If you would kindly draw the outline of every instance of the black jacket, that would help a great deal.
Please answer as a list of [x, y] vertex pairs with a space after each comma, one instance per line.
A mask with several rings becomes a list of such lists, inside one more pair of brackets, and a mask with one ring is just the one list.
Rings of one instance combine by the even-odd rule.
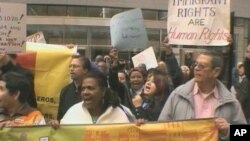
[[76, 88], [75, 84], [73, 83], [75, 82], [73, 82], [69, 84], [62, 89], [60, 95], [59, 108], [58, 106], [57, 120], [59, 120], [60, 121], [69, 108], [75, 104], [82, 101], [82, 98], [80, 92], [80, 88]]

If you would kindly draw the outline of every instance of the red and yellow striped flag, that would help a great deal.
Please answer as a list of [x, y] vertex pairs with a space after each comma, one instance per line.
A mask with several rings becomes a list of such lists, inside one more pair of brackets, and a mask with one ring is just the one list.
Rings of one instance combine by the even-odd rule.
[[56, 117], [59, 100], [59, 95], [62, 88], [70, 82], [69, 66], [73, 52], [73, 50], [61, 45], [42, 44], [36, 43], [26, 43], [26, 52], [18, 54], [17, 60], [22, 66], [31, 70], [34, 75], [34, 82], [36, 98], [39, 110], [44, 114], [46, 118], [53, 119], [57, 118]]

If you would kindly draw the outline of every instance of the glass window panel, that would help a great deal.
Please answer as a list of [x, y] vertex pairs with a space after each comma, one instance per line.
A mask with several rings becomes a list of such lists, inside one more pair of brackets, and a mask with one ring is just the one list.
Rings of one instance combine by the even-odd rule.
[[63, 41], [63, 32], [64, 26], [60, 25], [40, 25], [40, 31], [42, 31], [44, 35], [47, 42], [47, 43], [52, 44], [64, 44]]
[[103, 8], [103, 14], [105, 14], [104, 17], [109, 18], [113, 17], [115, 15], [124, 11], [122, 8]]
[[38, 32], [39, 32], [39, 25], [27, 25], [27, 36], [34, 34]]
[[87, 43], [87, 27], [85, 26], [65, 26], [64, 35], [64, 39], [63, 39], [65, 44], [77, 44], [86, 45]]
[[244, 26], [245, 22], [245, 20], [241, 18], [236, 18], [235, 21], [235, 26]]
[[147, 31], [149, 41], [155, 41], [159, 42], [160, 40], [160, 38], [159, 29], [146, 29]]
[[110, 45], [111, 43], [110, 36], [110, 32], [109, 27], [91, 27], [91, 44], [94, 45]]
[[102, 17], [102, 8], [100, 7], [87, 7], [87, 16], [90, 17]]
[[44, 16], [48, 15], [47, 10], [48, 12], [47, 7], [46, 5], [28, 5], [27, 8], [27, 14], [29, 15]]
[[168, 21], [167, 20], [167, 13], [168, 15], [167, 11], [159, 11], [158, 14], [159, 19], [158, 20]]
[[167, 35], [167, 29], [160, 29], [161, 31], [161, 38], [160, 36], [161, 40], [162, 42]]
[[143, 18], [146, 20], [157, 20], [158, 18], [158, 12], [153, 10], [142, 10]]
[[68, 17], [69, 16], [75, 16], [86, 17], [87, 15], [87, 8], [86, 7], [78, 6], [69, 6], [67, 10]]
[[148, 36], [149, 46], [153, 46], [156, 53], [157, 51], [158, 53], [158, 48], [160, 44], [160, 33], [159, 29], [146, 29], [147, 31]]
[[44, 25], [27, 25], [27, 36], [29, 36], [38, 32], [42, 32], [44, 35], [44, 36], [46, 43], [48, 43], [47, 40], [48, 40], [48, 36], [45, 35], [43, 30], [42, 29], [44, 28], [40, 28]]
[[48, 8], [48, 15], [51, 16], [66, 16], [67, 14], [67, 10], [66, 6], [58, 5], [49, 5]]
[[27, 28], [27, 35], [30, 35], [40, 31], [43, 32], [46, 42], [50, 44], [64, 44], [63, 41], [63, 32], [64, 26], [58, 25], [28, 25]]

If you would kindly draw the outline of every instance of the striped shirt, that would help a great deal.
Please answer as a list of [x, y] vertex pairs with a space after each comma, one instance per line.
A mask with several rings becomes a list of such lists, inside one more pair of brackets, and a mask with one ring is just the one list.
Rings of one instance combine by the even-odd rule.
[[0, 123], [5, 123], [5, 126], [21, 126], [38, 125], [45, 125], [46, 123], [44, 118], [41, 112], [31, 107], [27, 104], [25, 104], [12, 116], [11, 116], [5, 111], [0, 111]]

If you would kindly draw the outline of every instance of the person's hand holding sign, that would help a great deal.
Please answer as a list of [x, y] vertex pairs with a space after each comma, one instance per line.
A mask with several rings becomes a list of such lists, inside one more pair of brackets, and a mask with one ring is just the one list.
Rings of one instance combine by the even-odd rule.
[[173, 50], [172, 52], [172, 49], [169, 44], [169, 40], [168, 36], [166, 36], [163, 41], [163, 45], [165, 48], [166, 55], [168, 55], [172, 54]]
[[233, 42], [233, 39], [231, 33], [230, 36], [227, 37], [227, 40], [230, 46]]
[[113, 67], [118, 65], [118, 50], [116, 48], [112, 48], [109, 53], [109, 55], [111, 59], [112, 64], [111, 64]]
[[132, 100], [134, 106], [136, 107], [140, 107], [142, 105], [143, 101], [141, 96], [140, 95], [136, 95]]

